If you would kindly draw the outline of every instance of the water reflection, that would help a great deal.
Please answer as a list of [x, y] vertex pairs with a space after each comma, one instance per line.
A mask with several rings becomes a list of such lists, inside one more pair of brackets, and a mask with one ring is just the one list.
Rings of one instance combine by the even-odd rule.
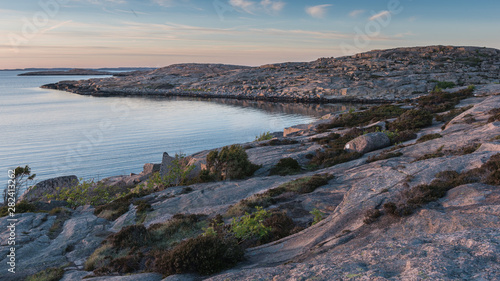
[[273, 102], [266, 101], [244, 100], [233, 99], [213, 98], [176, 97], [158, 97], [150, 98], [138, 97], [138, 99], [143, 99], [159, 101], [187, 101], [210, 102], [221, 104], [232, 107], [243, 108], [251, 108], [260, 110], [269, 113], [280, 113], [297, 115], [308, 116], [318, 118], [327, 114], [337, 112], [346, 111], [353, 108], [356, 109], [361, 106], [358, 104], [343, 103], [321, 104], [307, 103]]

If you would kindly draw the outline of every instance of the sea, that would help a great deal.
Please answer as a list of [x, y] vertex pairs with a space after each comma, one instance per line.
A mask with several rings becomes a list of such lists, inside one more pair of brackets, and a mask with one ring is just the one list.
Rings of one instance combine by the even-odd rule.
[[290, 126], [312, 122], [329, 113], [348, 110], [351, 106], [342, 104], [329, 104], [325, 105], [311, 104], [277, 103], [220, 99], [120, 97], [98, 97], [84, 96], [61, 91], [41, 89], [41, 85], [66, 80], [77, 80], [95, 78], [91, 76], [18, 76], [22, 71], [0, 71], [0, 181], [0, 188], [8, 182], [8, 170], [20, 166], [29, 165], [36, 181], [67, 175], [75, 175], [80, 178], [99, 180], [106, 177], [141, 172], [144, 163], [161, 163], [163, 151], [173, 155], [177, 153], [187, 155], [197, 152], [233, 144], [253, 141], [260, 133], [280, 131]]

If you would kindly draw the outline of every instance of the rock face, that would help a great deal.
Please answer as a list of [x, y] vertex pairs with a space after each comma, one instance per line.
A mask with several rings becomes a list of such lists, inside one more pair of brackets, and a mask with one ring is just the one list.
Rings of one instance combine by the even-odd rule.
[[360, 136], [349, 142], [345, 145], [345, 150], [352, 152], [367, 153], [379, 149], [387, 147], [391, 144], [389, 137], [385, 134], [381, 132], [376, 132], [374, 133], [369, 133], [365, 135]]
[[170, 155], [166, 152], [163, 153], [162, 162], [160, 166], [160, 173], [162, 176], [166, 176], [175, 159], [176, 158], [169, 156]]
[[43, 198], [45, 194], [57, 194], [56, 188], [70, 188], [76, 186], [78, 183], [78, 178], [74, 175], [69, 176], [64, 176], [50, 179], [42, 181], [38, 183], [30, 189], [23, 194], [20, 199], [22, 200], [26, 200], [29, 202], [39, 200]]
[[57, 89], [85, 95], [106, 96], [134, 95], [216, 97], [255, 100], [328, 102], [338, 100], [372, 101], [389, 100], [403, 100], [427, 93], [442, 82], [452, 82], [450, 85], [465, 86], [500, 82], [500, 50], [487, 48], [473, 47], [429, 46], [426, 47], [401, 48], [386, 50], [377, 50], [350, 56], [335, 58], [321, 58], [313, 62], [297, 63], [283, 63], [254, 67], [250, 67], [214, 64], [176, 64], [148, 72], [141, 72], [127, 76], [102, 79], [92, 79], [84, 81], [65, 81], [54, 84], [45, 85], [46, 88]]

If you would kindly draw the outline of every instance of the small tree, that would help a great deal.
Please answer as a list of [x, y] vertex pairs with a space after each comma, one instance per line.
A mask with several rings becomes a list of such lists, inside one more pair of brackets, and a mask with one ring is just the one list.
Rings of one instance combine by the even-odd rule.
[[27, 165], [24, 167], [19, 166], [12, 171], [14, 172], [12, 175], [8, 185], [5, 187], [3, 197], [5, 206], [8, 202], [8, 198], [15, 198], [16, 202], [18, 198], [20, 190], [23, 188], [27, 188], [31, 186], [33, 181], [37, 174], [31, 174], [31, 168]]

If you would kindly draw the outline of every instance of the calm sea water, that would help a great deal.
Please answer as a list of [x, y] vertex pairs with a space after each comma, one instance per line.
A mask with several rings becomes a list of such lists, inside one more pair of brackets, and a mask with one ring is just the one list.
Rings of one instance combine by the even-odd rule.
[[7, 184], [7, 170], [19, 166], [29, 165], [37, 176], [38, 181], [58, 176], [73, 175], [80, 177], [101, 179], [105, 177], [140, 172], [144, 163], [160, 163], [163, 151], [172, 155], [179, 152], [187, 154], [231, 144], [252, 141], [258, 134], [268, 131], [280, 131], [287, 127], [298, 124], [312, 122], [322, 115], [332, 111], [345, 110], [345, 106], [337, 105], [322, 106], [224, 100], [121, 98], [99, 98], [83, 96], [59, 91], [40, 89], [40, 85], [65, 80], [87, 79], [90, 77], [60, 76], [37, 77], [31, 76], [18, 77], [16, 71], [0, 71], [0, 177]]

